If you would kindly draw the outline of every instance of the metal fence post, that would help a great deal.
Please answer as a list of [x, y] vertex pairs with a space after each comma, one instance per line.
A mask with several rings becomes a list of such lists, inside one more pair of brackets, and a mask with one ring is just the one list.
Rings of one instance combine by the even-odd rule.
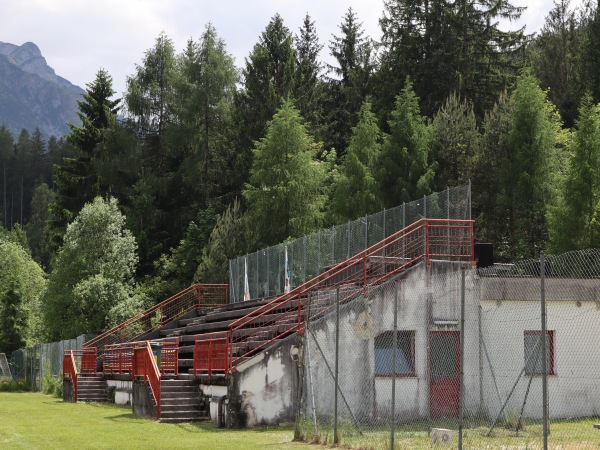
[[338, 411], [339, 371], [339, 326], [340, 322], [339, 299], [339, 287], [336, 291], [336, 324], [335, 347], [335, 363], [334, 382], [335, 386], [334, 401], [334, 444], [339, 444], [338, 425]]
[[543, 407], [543, 446], [544, 450], [547, 450], [548, 446], [548, 441], [547, 441], [549, 432], [548, 425], [548, 404], [547, 381], [547, 357], [546, 338], [547, 334], [546, 325], [546, 313], [545, 290], [545, 255], [543, 251], [540, 255], [540, 267], [541, 289], [541, 327], [542, 365], [542, 385]]
[[465, 269], [464, 265], [461, 269], [461, 311], [460, 316], [461, 320], [460, 327], [460, 350], [459, 361], [460, 367], [459, 402], [459, 422], [458, 426], [459, 430], [458, 441], [458, 446], [459, 450], [462, 450], [463, 428], [464, 404], [464, 359], [465, 337], [464, 331], [465, 331]]
[[397, 372], [396, 368], [397, 348], [397, 321], [398, 299], [398, 284], [395, 285], [394, 296], [393, 333], [392, 356], [392, 398], [391, 411], [390, 450], [394, 450], [395, 430], [395, 407], [396, 385], [396, 378]]

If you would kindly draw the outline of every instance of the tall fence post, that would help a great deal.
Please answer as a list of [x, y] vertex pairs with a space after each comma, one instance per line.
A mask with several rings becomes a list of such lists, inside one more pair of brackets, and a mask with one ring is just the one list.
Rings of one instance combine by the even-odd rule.
[[335, 386], [334, 401], [334, 444], [339, 444], [338, 425], [338, 407], [339, 375], [339, 327], [340, 321], [339, 298], [339, 287], [336, 291], [336, 324], [335, 347], [335, 363], [334, 382]]
[[542, 365], [542, 385], [543, 407], [543, 446], [544, 450], [547, 450], [548, 446], [548, 436], [549, 432], [548, 425], [548, 403], [547, 380], [547, 357], [546, 338], [547, 334], [546, 323], [546, 312], [545, 289], [545, 255], [543, 251], [540, 255], [540, 267], [541, 289], [541, 327]]
[[398, 299], [398, 285], [396, 283], [394, 293], [394, 305], [393, 324], [392, 365], [392, 392], [391, 407], [390, 440], [390, 450], [394, 450], [395, 432], [395, 409], [396, 387], [396, 378], [397, 372], [396, 368], [397, 348], [397, 321]]
[[459, 450], [462, 450], [463, 430], [464, 404], [464, 360], [465, 338], [465, 273], [466, 271], [464, 265], [461, 269], [461, 306], [460, 321], [461, 319], [460, 328], [460, 349], [459, 362], [460, 366], [459, 397], [459, 422], [458, 426], [459, 430], [458, 441], [458, 446]]

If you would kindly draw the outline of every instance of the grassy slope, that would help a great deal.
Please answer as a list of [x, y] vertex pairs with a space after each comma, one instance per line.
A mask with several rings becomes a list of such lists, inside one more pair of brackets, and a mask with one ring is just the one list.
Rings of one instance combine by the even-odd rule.
[[67, 449], [179, 449], [202, 448], [218, 450], [225, 449], [268, 449], [279, 450], [316, 448], [305, 444], [292, 443], [293, 431], [289, 429], [265, 429], [229, 431], [215, 428], [208, 423], [192, 424], [164, 424], [150, 420], [137, 418], [131, 414], [131, 409], [111, 405], [66, 403], [59, 399], [42, 394], [30, 393], [8, 393], [0, 392], [0, 447], [5, 448], [50, 449], [54, 448]]

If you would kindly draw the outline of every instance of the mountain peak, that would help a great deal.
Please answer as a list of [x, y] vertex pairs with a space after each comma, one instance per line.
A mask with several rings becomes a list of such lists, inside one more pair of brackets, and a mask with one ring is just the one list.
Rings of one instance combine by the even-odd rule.
[[38, 127], [46, 137], [51, 135], [60, 136], [70, 131], [65, 122], [78, 123], [77, 110], [77, 102], [84, 91], [56, 74], [53, 68], [49, 66], [37, 45], [31, 41], [20, 45], [0, 42], [0, 98], [5, 99], [0, 106], [0, 125], [6, 125], [17, 134], [23, 127], [31, 131]]

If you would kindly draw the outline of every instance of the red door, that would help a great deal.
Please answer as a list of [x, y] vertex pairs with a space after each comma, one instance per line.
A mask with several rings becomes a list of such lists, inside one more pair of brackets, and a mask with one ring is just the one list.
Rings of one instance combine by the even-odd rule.
[[431, 418], [452, 417], [458, 417], [459, 407], [460, 371], [460, 361], [459, 357], [460, 347], [460, 333], [457, 331], [432, 331], [430, 335], [430, 412]]

